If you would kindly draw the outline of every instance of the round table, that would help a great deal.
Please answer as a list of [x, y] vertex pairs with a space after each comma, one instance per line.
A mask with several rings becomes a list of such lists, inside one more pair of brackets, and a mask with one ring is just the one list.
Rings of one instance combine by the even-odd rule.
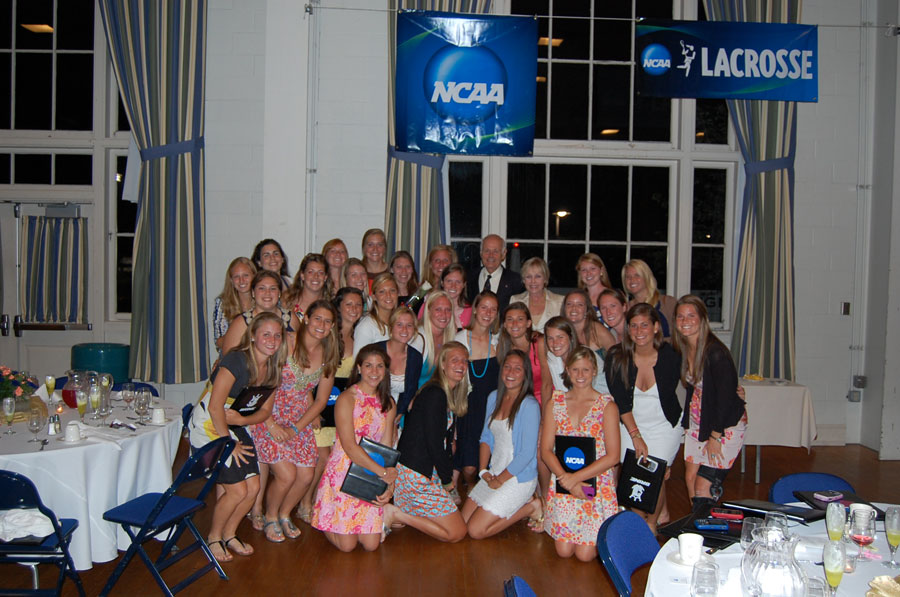
[[[119, 526], [103, 520], [103, 513], [113, 507], [147, 492], [162, 492], [172, 484], [172, 469], [181, 433], [180, 408], [164, 400], [155, 405], [165, 409], [167, 422], [163, 425], [138, 425], [127, 417], [135, 416], [116, 401], [108, 422], [118, 419], [123, 422], [133, 424], [137, 429], [101, 427], [87, 429], [85, 439], [74, 445], [59, 440], [63, 435], [48, 436], [46, 426], [37, 437], [50, 440], [41, 452], [39, 443], [28, 443], [33, 436], [25, 423], [13, 424], [15, 435], [0, 435], [0, 468], [25, 475], [35, 484], [45, 505], [60, 518], [76, 518], [80, 525], [74, 533], [70, 549], [76, 568], [82, 570], [91, 568], [93, 562], [106, 562], [116, 558], [118, 549], [126, 549], [131, 542]], [[65, 407], [61, 417], [63, 433], [67, 422], [78, 419], [77, 411]]]
[[[689, 596], [692, 568], [672, 563], [667, 559], [669, 554], [678, 551], [678, 541], [674, 537], [663, 546], [652, 563], [647, 580], [646, 595], [650, 597], [668, 597]], [[886, 575], [895, 576], [899, 571], [882, 566], [882, 561], [859, 559], [855, 573], [844, 574], [836, 595], [851, 597], [863, 596], [869, 588], [868, 583], [877, 576]], [[720, 595], [740, 595], [740, 567], [743, 551], [739, 544], [734, 544], [712, 555], [720, 569]], [[821, 565], [814, 565], [812, 561], [821, 562], [821, 551], [812, 560], [805, 555], [813, 556], [813, 551], [806, 553], [802, 541], [796, 552], [798, 562], [808, 576], [824, 578], [824, 571]], [[791, 531], [803, 538], [807, 537], [820, 540], [828, 540], [824, 519], [807, 525], [792, 522]], [[878, 521], [876, 527], [876, 540], [873, 545], [885, 562], [891, 556], [884, 531], [884, 522]], [[884, 510], [887, 504], [876, 504]]]

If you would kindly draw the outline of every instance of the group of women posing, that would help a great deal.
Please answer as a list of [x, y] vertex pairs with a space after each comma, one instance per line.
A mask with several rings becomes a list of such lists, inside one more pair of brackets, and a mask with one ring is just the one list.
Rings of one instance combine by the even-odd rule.
[[[710, 332], [704, 304], [695, 297], [661, 297], [647, 265], [635, 260], [623, 267], [623, 279], [634, 298], [630, 307], [623, 292], [610, 288], [604, 265], [597, 255], [587, 254], [576, 263], [581, 287], [561, 297], [547, 290], [549, 271], [543, 259], [528, 259], [521, 269], [526, 290], [501, 309], [497, 296], [487, 290], [466, 303], [466, 272], [449, 246], [433, 247], [421, 285], [410, 254], [400, 251], [386, 262], [384, 234], [377, 229], [364, 235], [362, 260], [351, 259], [340, 239], [327, 242], [320, 254], [307, 254], [293, 279], [287, 278], [287, 260], [279, 244], [268, 238], [257, 246], [251, 259], [234, 259], [214, 308], [216, 344], [222, 354], [190, 422], [193, 448], [229, 434], [238, 444], [219, 479], [220, 489], [208, 538], [214, 556], [222, 562], [254, 551], [236, 535], [244, 516], [273, 543], [300, 536], [292, 512], [318, 529], [340, 550], [376, 549], [393, 527], [406, 525], [446, 542], [490, 536], [527, 517], [532, 530], [549, 532], [560, 556], [593, 560], [598, 526], [616, 511], [615, 470], [626, 447], [674, 462], [684, 428], [688, 492], [693, 499], [713, 499], [741, 444], [746, 419], [730, 354]], [[382, 478], [387, 488], [372, 504], [342, 493], [339, 489], [352, 462]], [[554, 448], [558, 436], [592, 437], [597, 459], [577, 471], [564, 467]], [[358, 444], [363, 437], [400, 450], [397, 467], [381, 467]], [[688, 388], [689, 401], [683, 409], [675, 393], [680, 384]], [[647, 522], [654, 528], [665, 507], [665, 496]], [[464, 503], [456, 487], [467, 488]], [[597, 491], [583, 491], [589, 481]]]

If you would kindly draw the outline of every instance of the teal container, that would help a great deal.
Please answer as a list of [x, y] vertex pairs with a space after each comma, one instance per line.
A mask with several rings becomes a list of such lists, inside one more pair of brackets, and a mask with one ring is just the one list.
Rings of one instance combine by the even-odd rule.
[[120, 383], [128, 381], [129, 345], [114, 343], [84, 343], [74, 345], [71, 350], [71, 370], [82, 370], [95, 371], [99, 373], [108, 373], [114, 377], [114, 383]]

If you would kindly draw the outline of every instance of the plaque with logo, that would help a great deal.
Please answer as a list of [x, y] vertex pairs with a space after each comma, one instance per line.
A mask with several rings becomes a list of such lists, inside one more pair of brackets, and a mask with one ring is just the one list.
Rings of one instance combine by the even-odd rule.
[[[596, 460], [596, 446], [594, 437], [563, 436], [557, 435], [555, 441], [555, 454], [566, 473], [574, 473], [591, 464]], [[587, 498], [593, 498], [596, 492], [596, 477], [591, 477], [582, 481], [588, 485], [582, 488]], [[556, 490], [558, 494], [570, 494], [558, 481], [556, 481]]]
[[628, 449], [623, 461], [617, 488], [617, 500], [619, 505], [628, 508], [638, 509], [650, 513], [655, 511], [665, 474], [667, 463], [665, 459], [649, 456], [644, 461], [638, 460], [633, 449]]

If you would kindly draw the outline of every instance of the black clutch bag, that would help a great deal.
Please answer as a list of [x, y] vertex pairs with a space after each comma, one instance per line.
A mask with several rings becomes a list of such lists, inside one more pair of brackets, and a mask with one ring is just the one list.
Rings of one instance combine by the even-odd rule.
[[[374, 473], [363, 467], [351, 462], [350, 467], [340, 489], [342, 492], [373, 504], [377, 497], [385, 492], [387, 488], [387, 483]], [[395, 467], [399, 459], [400, 452], [394, 449], [363, 437], [359, 443], [360, 447], [378, 464], [386, 468]]]
[[641, 510], [650, 513], [655, 511], [667, 467], [666, 460], [648, 455], [645, 462], [638, 461], [634, 449], [628, 449], [624, 459], [617, 487], [617, 499], [619, 506]]

